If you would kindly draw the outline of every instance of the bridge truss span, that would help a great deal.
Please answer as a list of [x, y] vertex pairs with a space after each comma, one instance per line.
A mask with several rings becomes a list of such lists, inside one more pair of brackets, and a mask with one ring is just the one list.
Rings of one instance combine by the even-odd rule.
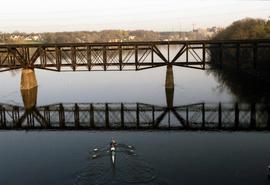
[[8, 44], [0, 45], [0, 71], [5, 71], [22, 68], [34, 68], [57, 71], [117, 71], [140, 70], [157, 67], [171, 65], [201, 69], [205, 69], [206, 65], [210, 63], [211, 57], [210, 49], [216, 49], [220, 51], [220, 58], [222, 61], [222, 53], [224, 48], [240, 49], [243, 48], [253, 48], [255, 53], [260, 48], [270, 48], [270, 40], [243, 40], [217, 41], [203, 40], [201, 41], [173, 41], [141, 42], [98, 43], [76, 43], [54, 44]]

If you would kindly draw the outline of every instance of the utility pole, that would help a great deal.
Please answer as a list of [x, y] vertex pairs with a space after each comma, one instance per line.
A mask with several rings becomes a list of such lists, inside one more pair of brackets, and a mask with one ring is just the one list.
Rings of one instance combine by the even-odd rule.
[[192, 25], [193, 29], [193, 33], [194, 32], [196, 24], [193, 23]]

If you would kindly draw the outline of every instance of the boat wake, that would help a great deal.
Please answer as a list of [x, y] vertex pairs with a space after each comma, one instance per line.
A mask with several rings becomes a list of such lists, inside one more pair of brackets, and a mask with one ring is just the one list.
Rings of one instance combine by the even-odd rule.
[[126, 152], [120, 152], [116, 154], [115, 162], [113, 164], [111, 161], [108, 153], [105, 149], [101, 157], [94, 158], [89, 160], [87, 166], [81, 170], [77, 172], [75, 178], [74, 185], [108, 185], [130, 184], [137, 185], [145, 184], [150, 185], [164, 185], [168, 184], [158, 179], [156, 171], [154, 170], [152, 166], [142, 159], [136, 154], [133, 149], [132, 155]]

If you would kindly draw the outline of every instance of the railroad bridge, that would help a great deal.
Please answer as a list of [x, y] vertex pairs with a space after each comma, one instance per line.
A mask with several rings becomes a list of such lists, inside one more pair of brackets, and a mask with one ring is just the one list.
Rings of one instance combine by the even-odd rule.
[[[39, 69], [56, 71], [60, 72], [67, 71], [118, 71], [141, 70], [163, 66], [167, 66], [166, 84], [166, 88], [172, 88], [174, 87], [172, 66], [186, 67], [205, 70], [211, 60], [211, 53], [209, 50], [216, 50], [218, 54], [218, 64], [222, 68], [224, 49], [228, 49], [234, 50], [235, 56], [235, 66], [241, 65], [241, 61], [240, 50], [249, 48], [253, 56], [252, 62], [255, 69], [258, 62], [258, 53], [262, 48], [266, 48], [270, 49], [270, 40], [255, 40], [228, 40], [216, 41], [208, 40], [186, 41], [166, 41], [144, 42], [128, 42], [106, 43], [75, 43], [53, 44], [6, 44], [0, 45], [0, 72], [22, 68], [21, 89], [26, 90], [36, 87], [37, 83], [35, 76], [34, 69]], [[175, 52], [172, 53], [172, 47]]]

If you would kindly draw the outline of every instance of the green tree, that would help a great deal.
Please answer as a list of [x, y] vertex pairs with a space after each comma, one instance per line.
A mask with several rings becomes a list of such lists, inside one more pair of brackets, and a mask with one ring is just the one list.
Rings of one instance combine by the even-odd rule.
[[218, 33], [213, 39], [219, 40], [230, 39], [270, 39], [270, 22], [262, 19], [257, 19], [245, 18], [247, 19], [240, 20], [233, 23], [225, 29]]

